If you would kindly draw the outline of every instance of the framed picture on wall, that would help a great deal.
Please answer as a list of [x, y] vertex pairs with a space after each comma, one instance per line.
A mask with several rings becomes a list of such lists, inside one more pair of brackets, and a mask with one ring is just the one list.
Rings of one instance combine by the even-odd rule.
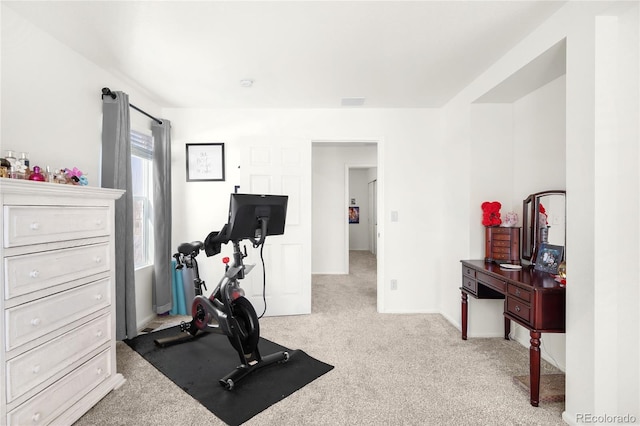
[[225, 166], [224, 143], [197, 143], [193, 144], [186, 144], [186, 178], [187, 182], [200, 181], [225, 181]]
[[349, 223], [351, 224], [355, 224], [359, 223], [359, 207], [355, 206], [351, 206], [353, 207], [349, 207]]
[[559, 264], [562, 263], [564, 247], [562, 246], [553, 245], [542, 243], [539, 248], [534, 269], [537, 270], [557, 274]]

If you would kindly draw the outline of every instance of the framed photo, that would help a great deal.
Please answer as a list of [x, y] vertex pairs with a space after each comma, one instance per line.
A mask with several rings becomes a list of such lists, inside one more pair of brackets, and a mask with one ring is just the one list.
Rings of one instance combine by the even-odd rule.
[[355, 224], [359, 223], [359, 207], [349, 207], [349, 223], [351, 224]]
[[186, 144], [186, 178], [187, 182], [200, 181], [225, 181], [225, 166], [224, 143], [199, 143], [195, 144]]
[[559, 265], [563, 259], [563, 255], [564, 247], [562, 246], [553, 245], [542, 243], [539, 248], [534, 269], [537, 270], [557, 274]]

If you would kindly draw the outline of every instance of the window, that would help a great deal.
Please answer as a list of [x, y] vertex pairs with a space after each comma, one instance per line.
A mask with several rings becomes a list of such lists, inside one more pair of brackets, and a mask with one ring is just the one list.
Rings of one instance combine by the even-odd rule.
[[152, 162], [153, 152], [153, 136], [131, 130], [131, 156], [133, 209], [133, 218], [134, 264], [136, 269], [152, 264], [153, 230], [153, 217], [152, 213], [153, 201], [152, 190], [153, 184], [153, 166]]

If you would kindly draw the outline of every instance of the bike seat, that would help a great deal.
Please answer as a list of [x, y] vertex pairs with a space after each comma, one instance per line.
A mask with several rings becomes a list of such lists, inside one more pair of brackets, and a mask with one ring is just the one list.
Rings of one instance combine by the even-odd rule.
[[186, 255], [190, 255], [193, 253], [197, 254], [203, 247], [203, 243], [199, 241], [195, 241], [193, 242], [180, 244], [177, 249], [179, 253]]

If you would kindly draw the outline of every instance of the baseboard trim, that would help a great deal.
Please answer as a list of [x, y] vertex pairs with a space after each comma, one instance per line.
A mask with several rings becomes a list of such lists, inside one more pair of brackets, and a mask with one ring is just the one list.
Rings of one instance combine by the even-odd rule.
[[154, 321], [157, 315], [152, 313], [152, 314], [143, 319], [139, 322], [137, 324], [137, 331], [140, 332], [149, 324], [153, 321]]

